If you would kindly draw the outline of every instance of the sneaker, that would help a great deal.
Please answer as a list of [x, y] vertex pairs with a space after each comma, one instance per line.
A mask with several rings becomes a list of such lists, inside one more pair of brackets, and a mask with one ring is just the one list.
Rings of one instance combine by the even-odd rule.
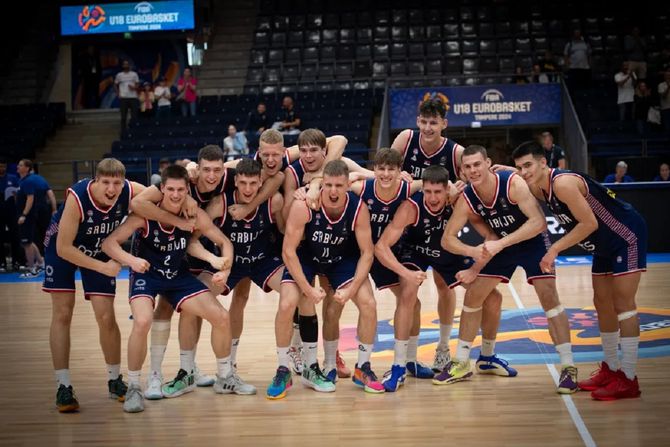
[[507, 361], [498, 357], [495, 354], [491, 356], [484, 356], [480, 355], [476, 363], [476, 369], [479, 374], [488, 374], [509, 377], [515, 377], [519, 373], [514, 368], [510, 367]]
[[577, 379], [577, 368], [573, 366], [566, 366], [562, 368], [558, 386], [556, 391], [560, 394], [572, 394], [578, 390]]
[[127, 392], [127, 398], [126, 398], [123, 406], [123, 410], [128, 413], [136, 413], [144, 411], [144, 397], [142, 391], [140, 387], [136, 385], [131, 385]]
[[0, 273], [6, 273], [8, 271], [6, 265], [0, 265]]
[[326, 376], [331, 382], [336, 383], [338, 378], [338, 373], [337, 368], [326, 368], [324, 364], [324, 371], [327, 371]]
[[36, 268], [32, 268], [34, 269], [29, 269], [20, 274], [19, 273], [19, 278], [24, 279], [29, 279], [38, 277], [42, 272]]
[[313, 389], [319, 392], [334, 392], [336, 388], [334, 383], [325, 376], [319, 367], [318, 363], [314, 363], [309, 368], [305, 368], [302, 373], [301, 380], [304, 385]]
[[199, 369], [197, 365], [195, 365], [193, 372], [195, 378], [195, 382], [198, 387], [206, 387], [213, 386], [217, 379], [209, 375], [202, 374]]
[[287, 390], [291, 388], [292, 382], [291, 373], [287, 367], [283, 366], [279, 366], [273, 379], [271, 384], [268, 387], [266, 391], [266, 396], [268, 399], [275, 400], [280, 399], [286, 396]]
[[162, 393], [164, 397], [169, 398], [177, 397], [194, 390], [196, 386], [193, 372], [189, 373], [182, 369], [180, 369], [174, 379], [162, 386]]
[[406, 363], [406, 369], [409, 374], [417, 378], [424, 379], [432, 379], [434, 376], [433, 370], [430, 368], [417, 361], [415, 361]]
[[73, 387], [71, 385], [67, 387], [61, 384], [57, 391], [56, 402], [57, 408], [59, 412], [63, 413], [76, 412], [79, 408], [79, 404], [74, 393]]
[[433, 364], [431, 368], [436, 373], [441, 372], [451, 360], [449, 348], [445, 350], [437, 348], [435, 352], [435, 356]]
[[616, 373], [610, 369], [606, 362], [601, 362], [599, 369], [595, 370], [588, 379], [578, 382], [578, 386], [580, 390], [589, 391], [593, 391], [597, 389], [605, 386], [616, 377]]
[[628, 398], [636, 398], [640, 396], [641, 392], [639, 388], [637, 375], [634, 379], [628, 379], [626, 375], [620, 369], [614, 373], [614, 378], [611, 380], [603, 387], [598, 388], [591, 393], [591, 397], [596, 400], [607, 401]]
[[436, 385], [445, 385], [463, 381], [471, 377], [473, 373], [471, 367], [470, 361], [468, 360], [461, 362], [452, 359], [443, 370], [433, 378], [432, 382]]
[[291, 368], [296, 375], [301, 375], [304, 369], [304, 363], [302, 359], [302, 347], [297, 347], [291, 346], [289, 349], [289, 355], [291, 362]]
[[365, 392], [378, 394], [386, 392], [384, 386], [379, 382], [375, 373], [371, 369], [370, 362], [365, 362], [360, 368], [357, 363], [352, 380], [356, 386], [363, 387]]
[[163, 398], [162, 389], [163, 381], [163, 377], [158, 372], [154, 371], [151, 375], [147, 381], [147, 386], [144, 392], [144, 397], [148, 400], [158, 400]]
[[400, 386], [404, 385], [405, 378], [406, 374], [406, 368], [400, 365], [394, 364], [391, 369], [385, 373], [382, 380], [382, 384], [386, 392], [394, 392], [398, 390]]
[[109, 397], [123, 403], [124, 399], [125, 401], [125, 396], [128, 389], [127, 385], [122, 379], [123, 375], [119, 375], [116, 379], [108, 381]]
[[218, 376], [214, 385], [214, 391], [218, 394], [229, 394], [233, 393], [239, 395], [253, 395], [257, 393], [256, 387], [243, 381], [235, 371], [232, 371], [227, 377], [223, 378]]
[[336, 360], [337, 376], [340, 378], [346, 378], [351, 377], [352, 374], [351, 371], [346, 365], [338, 349], [336, 353]]

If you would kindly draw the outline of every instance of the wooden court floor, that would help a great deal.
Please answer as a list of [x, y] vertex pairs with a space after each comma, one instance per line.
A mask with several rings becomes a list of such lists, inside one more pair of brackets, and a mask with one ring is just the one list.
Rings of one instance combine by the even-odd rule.
[[[430, 381], [410, 378], [398, 392], [379, 395], [366, 394], [347, 379], [339, 380], [335, 394], [316, 393], [297, 382], [282, 401], [266, 401], [263, 393], [276, 368], [273, 325], [277, 294], [264, 295], [254, 286], [245, 317], [245, 329], [238, 353], [238, 368], [242, 377], [259, 388], [256, 396], [216, 395], [211, 388], [203, 388], [176, 399], [148, 402], [144, 413], [124, 414], [120, 403], [107, 399], [106, 370], [98, 342], [97, 328], [91, 307], [79, 295], [72, 326], [71, 371], [81, 408], [78, 414], [59, 414], [55, 408], [55, 383], [49, 351], [50, 298], [40, 291], [40, 282], [0, 284], [0, 356], [2, 368], [0, 445], [176, 445], [292, 445], [405, 445], [494, 445], [498, 446], [577, 445], [629, 446], [667, 445], [670, 434], [670, 357], [640, 358], [638, 373], [643, 397], [613, 402], [595, 402], [585, 391], [565, 398], [556, 394], [550, 365], [518, 364], [519, 376], [512, 379], [477, 375], [470, 381], [442, 387], [432, 385]], [[652, 334], [670, 344], [670, 306], [666, 297], [670, 287], [670, 264], [651, 264], [641, 283], [637, 301], [641, 308], [658, 310], [662, 315]], [[589, 266], [560, 267], [558, 284], [562, 302], [568, 308], [587, 309], [592, 306]], [[516, 272], [511, 287], [500, 285], [505, 310], [540, 307], [521, 271]], [[128, 319], [127, 280], [119, 280], [115, 306], [122, 336], [122, 371], [126, 370], [126, 343], [132, 322]], [[422, 334], [436, 324], [435, 298], [430, 280], [422, 286]], [[197, 357], [201, 369], [213, 375], [215, 363], [209, 342], [209, 330], [205, 323]], [[167, 379], [178, 370], [177, 326], [174, 322], [163, 371]], [[394, 302], [389, 291], [377, 294], [380, 324], [392, 325]], [[392, 352], [384, 351], [373, 354], [373, 367], [380, 376], [391, 364]], [[342, 331], [352, 331], [356, 321], [356, 309], [349, 303], [342, 317]], [[419, 360], [431, 363], [435, 343], [420, 345]], [[344, 358], [352, 368], [357, 358], [354, 347], [341, 342]], [[581, 377], [587, 377], [596, 365], [595, 360], [578, 364]], [[457, 315], [462, 304], [463, 291], [459, 287]]]

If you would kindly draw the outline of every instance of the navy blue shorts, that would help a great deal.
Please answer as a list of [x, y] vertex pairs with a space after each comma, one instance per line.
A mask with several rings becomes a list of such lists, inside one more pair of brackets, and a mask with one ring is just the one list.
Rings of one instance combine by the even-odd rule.
[[648, 233], [644, 219], [636, 212], [623, 226], [618, 234], [612, 233], [607, 241], [598, 241], [593, 257], [592, 275], [610, 275], [617, 276], [646, 270], [647, 246]]
[[131, 272], [129, 283], [129, 301], [142, 297], [148, 297], [155, 303], [155, 297], [159, 294], [167, 300], [177, 312], [181, 312], [181, 306], [184, 301], [209, 291], [208, 287], [187, 271], [184, 270], [174, 278], [169, 280], [162, 276], [151, 271], [143, 273], [139, 273]]
[[[190, 272], [194, 274], [194, 275], [198, 275], [203, 272], [213, 274], [219, 271], [213, 267], [207, 262], [198, 258], [187, 255], [186, 258]], [[202, 237], [201, 236], [200, 241], [204, 248], [217, 256], [220, 256], [220, 249], [213, 242], [206, 238]]]
[[256, 262], [248, 264], [235, 263], [232, 268], [223, 293], [225, 295], [229, 294], [242, 279], [248, 277], [262, 289], [266, 293], [272, 290], [267, 283], [274, 274], [284, 266], [282, 259], [277, 256], [268, 257]]
[[382, 264], [375, 258], [371, 267], [370, 274], [374, 282], [377, 289], [382, 290], [395, 286], [399, 284], [399, 278], [397, 274], [391, 270], [387, 268]]
[[440, 263], [436, 263], [428, 257], [411, 249], [403, 250], [400, 260], [401, 263], [411, 270], [416, 270], [427, 271], [428, 267], [432, 267], [435, 272], [439, 273], [449, 288], [453, 288], [461, 283], [456, 279], [456, 275], [459, 271], [467, 269], [473, 264], [472, 258], [458, 255], [452, 255], [448, 258], [452, 261], [446, 264]]
[[[357, 263], [357, 259], [349, 258], [344, 258], [337, 263], [331, 264], [320, 264], [307, 260], [300, 259], [300, 262], [303, 272], [308, 282], [313, 283], [315, 275], [324, 275], [328, 280], [335, 291], [348, 285], [354, 279]], [[289, 282], [295, 282], [293, 278], [290, 274], [287, 267], [283, 273], [282, 283]]]
[[556, 277], [555, 273], [546, 273], [542, 271], [539, 264], [541, 260], [545, 255], [550, 244], [547, 233], [543, 233], [533, 238], [511, 246], [504, 249], [491, 259], [484, 267], [479, 274], [479, 276], [488, 277], [496, 277], [501, 279], [503, 283], [508, 283], [518, 265], [526, 271], [527, 281], [530, 285], [535, 279], [554, 278]]
[[26, 217], [24, 223], [18, 226], [19, 238], [21, 244], [26, 245], [35, 242], [35, 238], [37, 225], [37, 218], [35, 213], [29, 213]]

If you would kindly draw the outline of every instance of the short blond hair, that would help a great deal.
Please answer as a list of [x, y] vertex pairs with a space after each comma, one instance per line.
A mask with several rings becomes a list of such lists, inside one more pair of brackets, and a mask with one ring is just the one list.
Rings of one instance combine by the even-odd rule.
[[96, 177], [106, 176], [111, 177], [118, 177], [125, 178], [126, 173], [126, 169], [122, 162], [117, 159], [113, 158], [105, 158], [99, 162], [96, 168]]
[[284, 139], [282, 133], [275, 129], [266, 129], [261, 135], [259, 141], [268, 144], [280, 144], [284, 145]]

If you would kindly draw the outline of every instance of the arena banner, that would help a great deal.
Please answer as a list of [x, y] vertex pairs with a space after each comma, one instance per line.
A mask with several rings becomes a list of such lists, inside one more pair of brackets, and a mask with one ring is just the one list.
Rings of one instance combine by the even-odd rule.
[[168, 1], [125, 3], [106, 3], [77, 6], [61, 6], [61, 35], [66, 36], [117, 33], [194, 29], [194, 11], [193, 0], [172, 0]]
[[454, 87], [395, 89], [390, 89], [390, 123], [392, 129], [415, 128], [419, 104], [428, 98], [435, 97], [442, 99], [447, 106], [447, 118], [450, 127], [473, 127], [548, 124], [559, 124], [561, 120], [561, 92], [559, 84], [502, 84], [500, 85], [489, 85]]

